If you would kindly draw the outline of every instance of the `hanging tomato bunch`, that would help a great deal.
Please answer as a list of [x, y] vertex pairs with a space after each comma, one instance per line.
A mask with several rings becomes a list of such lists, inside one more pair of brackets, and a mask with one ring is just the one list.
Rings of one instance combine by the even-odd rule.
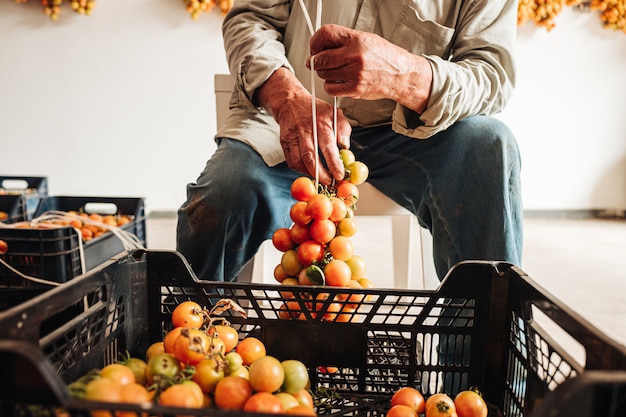
[[555, 27], [555, 19], [565, 6], [570, 6], [582, 11], [596, 11], [600, 12], [600, 18], [604, 27], [609, 29], [620, 30], [626, 33], [626, 0], [519, 0], [518, 5], [518, 26], [528, 22], [534, 22], [537, 26], [544, 27], [549, 31]]
[[[40, 0], [44, 13], [54, 21], [58, 20], [63, 2], [63, 0]], [[83, 15], [90, 15], [95, 6], [95, 0], [71, 0], [69, 3], [72, 10], [77, 13]], [[29, 0], [13, 0], [17, 3], [25, 3]]]
[[223, 15], [225, 14], [232, 8], [234, 0], [183, 0], [186, 6], [186, 10], [194, 20], [198, 19], [201, 13], [207, 13], [212, 11], [214, 7], [219, 8]]

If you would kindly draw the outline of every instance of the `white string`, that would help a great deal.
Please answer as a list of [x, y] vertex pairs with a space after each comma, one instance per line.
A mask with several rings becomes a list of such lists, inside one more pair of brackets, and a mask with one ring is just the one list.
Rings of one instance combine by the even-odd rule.
[[[311, 56], [310, 64], [311, 68], [311, 86], [312, 104], [313, 134], [315, 154], [315, 183], [317, 189], [319, 180], [319, 147], [318, 142], [316, 102], [315, 77], [314, 56]], [[312, 36], [321, 27], [322, 7], [322, 0], [317, 0], [316, 16], [314, 29], [307, 9], [303, 0], [299, 0], [299, 3], [303, 12], [307, 25]], [[337, 115], [338, 104], [336, 95], [333, 98], [333, 134], [336, 142], [338, 140]]]

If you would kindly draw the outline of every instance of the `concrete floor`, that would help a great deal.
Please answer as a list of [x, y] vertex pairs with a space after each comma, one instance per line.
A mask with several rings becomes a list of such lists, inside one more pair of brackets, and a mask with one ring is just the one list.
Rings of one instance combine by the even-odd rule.
[[[522, 269], [540, 286], [552, 294], [601, 331], [622, 344], [626, 345], [626, 220], [526, 218], [525, 223], [525, 243]], [[389, 218], [384, 217], [358, 216], [358, 233], [352, 238], [356, 253], [365, 259], [367, 266], [367, 276], [380, 288], [393, 288], [392, 260], [391, 237]], [[150, 217], [147, 221], [147, 246], [151, 249], [175, 249], [175, 217]], [[270, 250], [266, 255], [266, 264], [273, 270], [278, 255]], [[426, 289], [436, 286], [432, 279], [426, 277]], [[419, 258], [421, 254], [419, 246], [415, 245], [412, 252]], [[422, 271], [417, 265], [416, 273]]]

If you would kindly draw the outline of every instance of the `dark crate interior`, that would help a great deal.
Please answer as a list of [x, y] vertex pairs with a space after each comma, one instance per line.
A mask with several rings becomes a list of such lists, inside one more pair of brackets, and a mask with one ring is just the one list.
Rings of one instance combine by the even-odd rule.
[[[453, 268], [437, 291], [377, 289], [361, 290], [327, 287], [299, 287], [198, 281], [178, 252], [139, 250], [114, 258], [88, 274], [0, 314], [0, 325], [6, 336], [0, 344], [0, 366], [3, 384], [0, 401], [5, 410], [28, 409], [31, 404], [59, 403], [70, 409], [92, 410], [95, 405], [81, 403], [68, 397], [65, 386], [91, 369], [104, 366], [126, 350], [141, 357], [152, 342], [159, 341], [170, 327], [171, 310], [181, 301], [193, 299], [210, 308], [222, 299], [230, 299], [246, 309], [247, 318], [231, 309], [222, 314], [239, 332], [241, 338], [252, 334], [265, 342], [269, 354], [281, 359], [298, 358], [308, 366], [313, 390], [323, 387], [336, 395], [318, 407], [318, 414], [379, 416], [386, 413], [392, 392], [403, 386], [414, 386], [427, 395], [442, 390], [452, 395], [476, 385], [492, 408], [490, 415], [519, 416], [595, 416], [598, 410], [608, 416], [623, 416], [623, 405], [626, 400], [626, 350], [546, 292], [519, 269], [506, 263], [464, 262]], [[318, 314], [311, 314], [307, 302], [321, 294], [336, 295], [342, 293], [359, 298], [358, 308], [342, 322], [322, 321], [328, 302], [316, 306]], [[282, 319], [287, 300], [293, 308], [304, 312], [300, 320]], [[168, 410], [155, 408], [150, 415], [168, 415]], [[207, 414], [217, 416], [233, 414], [212, 409]], [[22, 368], [26, 368], [37, 377], [23, 378]], [[187, 410], [184, 415], [207, 415], [195, 410]], [[24, 326], [24, 317], [29, 317], [29, 326]], [[37, 306], [46, 302], [45, 312]]]

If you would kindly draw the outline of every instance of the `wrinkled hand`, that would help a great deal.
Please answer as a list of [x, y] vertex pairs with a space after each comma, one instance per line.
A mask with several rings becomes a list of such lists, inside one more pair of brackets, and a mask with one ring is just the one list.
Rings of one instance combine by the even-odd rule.
[[[287, 164], [290, 168], [314, 178], [316, 174], [316, 158], [312, 118], [312, 96], [295, 78], [288, 70], [282, 68], [275, 72], [258, 91], [258, 98], [272, 115], [280, 126], [280, 140]], [[348, 148], [351, 127], [339, 108], [337, 114], [338, 129], [336, 138], [333, 129], [333, 106], [317, 98], [316, 114], [317, 118], [317, 131], [318, 145], [321, 155], [319, 159], [318, 178], [321, 184], [329, 184], [333, 178], [337, 180], [343, 179], [345, 174], [344, 167], [339, 155], [339, 148]]]
[[325, 80], [324, 87], [328, 94], [334, 96], [343, 96], [366, 100], [391, 99], [421, 113], [426, 107], [432, 81], [432, 68], [425, 58], [415, 55], [375, 34], [347, 28], [339, 25], [328, 24], [321, 27], [312, 37], [310, 43], [310, 52], [312, 56], [307, 60], [307, 67], [311, 69], [311, 60], [313, 60], [313, 66], [319, 77]]

